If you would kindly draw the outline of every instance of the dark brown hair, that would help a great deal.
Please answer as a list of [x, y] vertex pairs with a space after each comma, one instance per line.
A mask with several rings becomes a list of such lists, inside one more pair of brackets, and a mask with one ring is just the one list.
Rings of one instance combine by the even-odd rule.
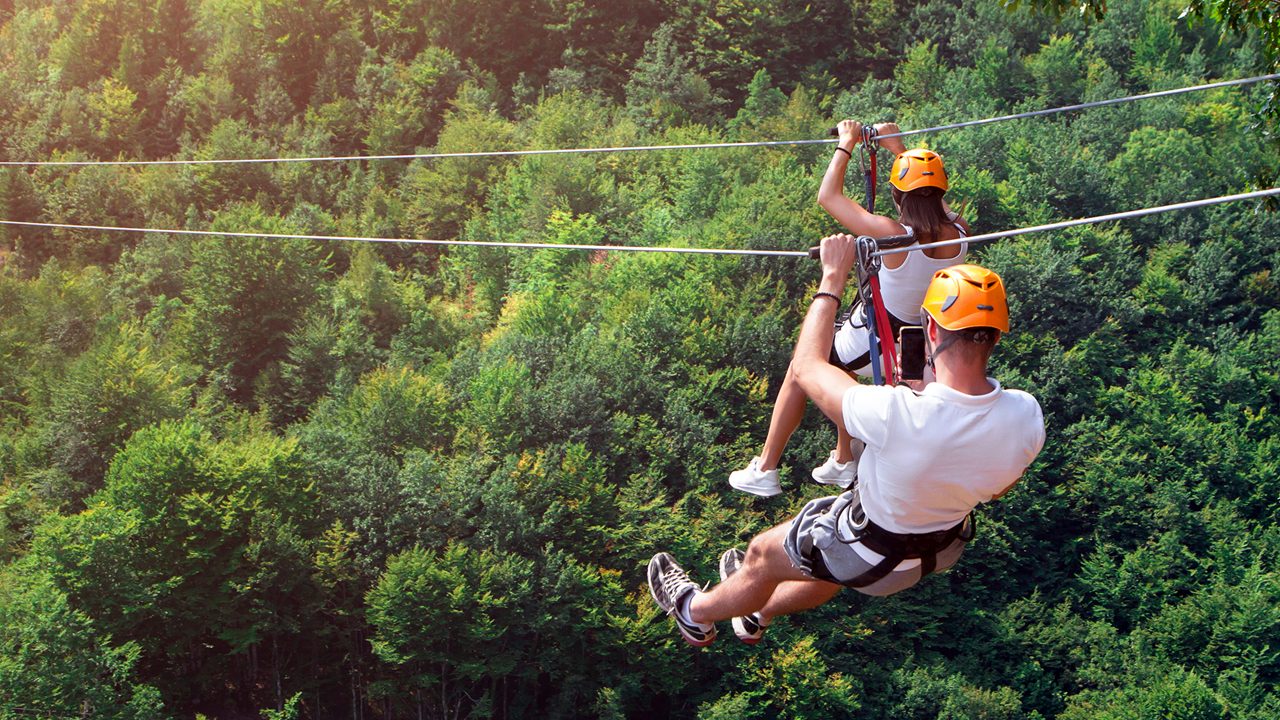
[[927, 187], [904, 193], [891, 185], [892, 195], [899, 208], [899, 223], [911, 227], [920, 243], [934, 242], [940, 239], [937, 234], [949, 222], [943, 204], [943, 191], [937, 188]]

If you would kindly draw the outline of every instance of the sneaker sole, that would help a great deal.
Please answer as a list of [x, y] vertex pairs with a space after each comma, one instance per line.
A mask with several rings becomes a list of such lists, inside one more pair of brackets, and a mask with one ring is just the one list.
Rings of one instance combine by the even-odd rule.
[[714, 632], [707, 636], [705, 639], [701, 640], [696, 639], [687, 633], [682, 625], [677, 621], [677, 626], [680, 630], [682, 636], [689, 645], [696, 647], [707, 647], [715, 640], [716, 636]]
[[754, 645], [760, 642], [762, 638], [762, 634], [759, 636], [749, 634], [744, 626], [740, 617], [734, 617], [731, 622], [735, 633], [739, 640], [745, 644]]
[[753, 486], [740, 485], [730, 478], [729, 483], [734, 489], [761, 497], [772, 497], [781, 494], [782, 490], [780, 486], [776, 487], [771, 487], [766, 490]]
[[812, 479], [817, 483], [825, 485], [842, 487], [847, 489], [857, 477], [852, 477], [847, 480], [832, 480], [822, 479], [815, 475], [811, 474]]
[[721, 582], [725, 581], [731, 573], [728, 568], [726, 562], [727, 558], [731, 556], [731, 551], [727, 551], [721, 555], [719, 563], [719, 575]]

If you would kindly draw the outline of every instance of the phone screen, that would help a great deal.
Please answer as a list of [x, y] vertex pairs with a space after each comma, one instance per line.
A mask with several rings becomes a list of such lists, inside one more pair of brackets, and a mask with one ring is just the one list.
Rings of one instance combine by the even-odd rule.
[[902, 380], [922, 380], [925, 363], [925, 348], [923, 328], [918, 326], [904, 326], [899, 330], [900, 374]]

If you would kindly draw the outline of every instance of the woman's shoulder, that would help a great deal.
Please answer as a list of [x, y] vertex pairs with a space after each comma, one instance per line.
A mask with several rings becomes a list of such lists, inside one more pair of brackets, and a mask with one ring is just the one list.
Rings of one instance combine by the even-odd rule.
[[970, 227], [967, 221], [956, 212], [953, 210], [946, 213], [947, 220], [951, 223], [956, 226], [966, 235], [971, 233]]

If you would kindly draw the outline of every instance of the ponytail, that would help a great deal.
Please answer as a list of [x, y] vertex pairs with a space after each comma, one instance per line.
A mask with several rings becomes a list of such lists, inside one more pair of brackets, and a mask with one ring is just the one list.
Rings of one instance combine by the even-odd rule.
[[949, 221], [943, 205], [943, 196], [945, 191], [932, 187], [924, 187], [905, 193], [891, 186], [893, 197], [899, 208], [899, 220], [903, 225], [911, 227], [919, 243], [936, 242], [939, 238], [939, 232]]

